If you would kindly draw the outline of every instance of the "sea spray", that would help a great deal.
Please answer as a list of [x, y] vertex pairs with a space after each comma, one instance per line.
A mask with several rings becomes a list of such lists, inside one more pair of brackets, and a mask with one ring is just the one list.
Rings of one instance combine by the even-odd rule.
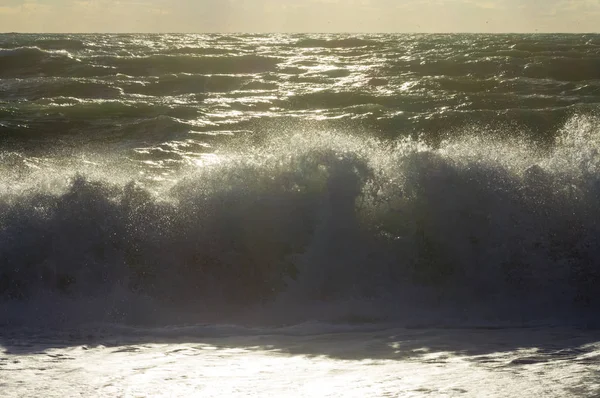
[[589, 139], [597, 134], [595, 117], [577, 116], [565, 125], [554, 149], [544, 153], [525, 143], [493, 142], [472, 136], [445, 142], [438, 149], [411, 139], [387, 142], [335, 133], [292, 134], [278, 137], [249, 151], [222, 153], [219, 162], [189, 172], [168, 190], [158, 191], [137, 182], [117, 183], [109, 175], [90, 178], [82, 174], [63, 175], [68, 181], [61, 190], [47, 191], [30, 187], [3, 197], [1, 220], [2, 261], [0, 290], [4, 300], [32, 300], [43, 291], [77, 300], [110, 294], [116, 288], [163, 303], [192, 310], [195, 303], [207, 302], [230, 309], [285, 301], [292, 312], [294, 303], [364, 300], [389, 303], [390, 308], [410, 306], [410, 301], [443, 307], [485, 305], [490, 309], [522, 306], [534, 313], [598, 308], [598, 249], [598, 159]]

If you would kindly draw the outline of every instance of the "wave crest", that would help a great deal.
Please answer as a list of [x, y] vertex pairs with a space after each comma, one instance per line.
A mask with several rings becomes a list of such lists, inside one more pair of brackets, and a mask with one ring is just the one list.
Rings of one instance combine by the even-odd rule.
[[265, 147], [222, 155], [220, 163], [197, 170], [160, 195], [134, 182], [123, 184], [104, 182], [78, 175], [60, 190], [26, 190], [1, 197], [0, 239], [3, 243], [0, 270], [0, 293], [4, 299], [23, 299], [45, 290], [81, 297], [105, 294], [116, 286], [163, 302], [193, 308], [198, 303], [242, 307], [262, 303], [284, 303], [286, 308], [300, 303], [354, 300], [383, 302], [392, 317], [400, 305], [408, 307], [419, 304], [468, 308], [475, 303], [493, 308], [526, 308], [534, 313], [587, 308], [598, 309], [600, 296], [595, 287], [600, 280], [598, 230], [600, 185], [597, 118], [575, 116], [564, 128], [555, 148], [546, 154], [523, 142], [504, 143], [475, 136], [442, 143], [438, 149], [408, 138], [390, 144], [338, 134], [309, 134], [275, 139]]

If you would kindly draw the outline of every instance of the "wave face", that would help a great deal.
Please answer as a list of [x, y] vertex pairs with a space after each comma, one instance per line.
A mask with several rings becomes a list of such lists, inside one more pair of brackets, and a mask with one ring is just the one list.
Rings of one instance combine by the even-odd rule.
[[[48, 176], [49, 170], [22, 172], [19, 186], [6, 182], [1, 204], [0, 239], [3, 243], [0, 294], [4, 300], [24, 300], [46, 292], [76, 298], [108, 295], [115, 287], [179, 308], [209, 305], [236, 308], [268, 303], [286, 306], [357, 301], [387, 303], [385, 317], [393, 317], [397, 307], [428, 305], [470, 308], [473, 304], [497, 311], [526, 306], [518, 311], [549, 315], [561, 311], [598, 309], [600, 302], [597, 284], [600, 279], [598, 231], [600, 182], [597, 137], [598, 119], [581, 117], [567, 123], [555, 149], [542, 155], [523, 142], [498, 142], [472, 137], [446, 142], [436, 149], [408, 138], [389, 145], [376, 140], [327, 133], [276, 138], [261, 149], [223, 155], [220, 162], [192, 172], [158, 191], [122, 177], [121, 184], [102, 171], [74, 174], [69, 167], [57, 172], [62, 182]], [[13, 153], [11, 170], [28, 167]]]
[[66, 36], [0, 35], [0, 87], [0, 310], [6, 322], [62, 322], [67, 319], [174, 322], [239, 319], [269, 322], [298, 322], [313, 319], [364, 321], [438, 319], [444, 315], [455, 322], [480, 319], [587, 319], [599, 309], [600, 120], [595, 107], [600, 97], [595, 74], [600, 42], [597, 36], [533, 36], [247, 35], [79, 35]]

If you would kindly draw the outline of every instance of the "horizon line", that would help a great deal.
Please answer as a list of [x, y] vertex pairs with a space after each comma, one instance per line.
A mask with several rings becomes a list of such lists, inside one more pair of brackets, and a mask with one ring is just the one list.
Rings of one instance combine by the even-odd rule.
[[457, 34], [491, 35], [514, 34], [552, 34], [575, 35], [584, 35], [595, 34], [600, 35], [600, 31], [581, 32], [541, 31], [518, 31], [496, 32], [482, 32], [463, 31], [431, 32], [383, 32], [349, 31], [327, 32], [305, 32], [301, 31], [291, 32], [278, 31], [268, 32], [253, 32], [233, 31], [229, 32], [223, 31], [201, 32], [170, 32], [166, 31], [164, 32], [124, 31], [122, 32], [114, 31], [66, 32], [47, 32], [25, 31], [12, 31], [0, 32], [0, 34], [68, 34], [72, 35], [79, 34], [145, 34], [149, 35], [154, 34], [204, 34], [257, 35], [280, 34], [292, 35], [301, 34], [349, 34], [360, 35], [399, 34]]

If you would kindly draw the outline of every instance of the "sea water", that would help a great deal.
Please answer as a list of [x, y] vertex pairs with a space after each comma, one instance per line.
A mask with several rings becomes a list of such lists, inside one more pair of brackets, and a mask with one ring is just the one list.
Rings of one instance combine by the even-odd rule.
[[43, 35], [1, 34], [0, 39], [0, 326], [0, 387], [3, 396], [190, 396], [272, 395], [309, 396], [595, 396], [600, 394], [600, 355], [597, 312], [600, 308], [600, 168], [600, 35]]

